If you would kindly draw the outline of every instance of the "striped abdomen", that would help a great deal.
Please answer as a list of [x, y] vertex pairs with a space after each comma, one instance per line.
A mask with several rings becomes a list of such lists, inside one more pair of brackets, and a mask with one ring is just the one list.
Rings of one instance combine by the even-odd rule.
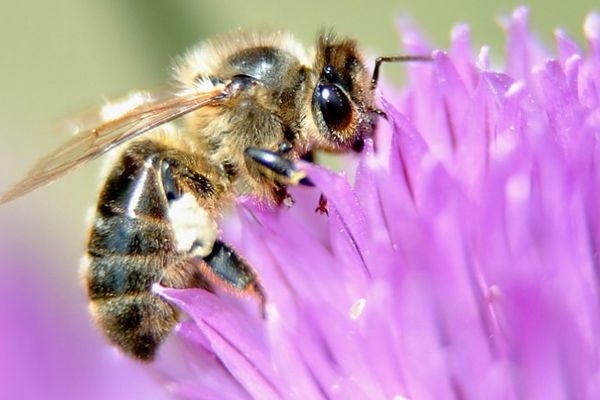
[[95, 220], [92, 226], [88, 246], [88, 264], [85, 274], [91, 310], [96, 322], [111, 341], [127, 353], [139, 359], [148, 360], [152, 359], [158, 346], [165, 338], [177, 322], [177, 310], [150, 291], [152, 286], [156, 282], [174, 288], [193, 287], [209, 288], [198, 267], [192, 263], [190, 256], [179, 249], [168, 215], [170, 198], [177, 195], [169, 191], [174, 190], [173, 178], [165, 168], [165, 160], [158, 146], [149, 141], [135, 144], [125, 151], [109, 175], [100, 194]]

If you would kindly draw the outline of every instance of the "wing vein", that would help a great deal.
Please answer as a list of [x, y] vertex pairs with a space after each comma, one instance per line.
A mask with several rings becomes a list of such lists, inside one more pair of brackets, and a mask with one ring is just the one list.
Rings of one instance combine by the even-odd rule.
[[90, 161], [95, 159], [114, 148], [143, 134], [193, 111], [216, 104], [226, 99], [229, 94], [226, 86], [222, 85], [207, 92], [197, 92], [179, 96], [175, 95], [164, 100], [147, 102], [127, 112], [119, 117], [83, 131], [54, 151], [39, 160], [24, 178], [0, 196], [0, 204], [6, 203], [24, 195], [38, 188], [50, 183]]

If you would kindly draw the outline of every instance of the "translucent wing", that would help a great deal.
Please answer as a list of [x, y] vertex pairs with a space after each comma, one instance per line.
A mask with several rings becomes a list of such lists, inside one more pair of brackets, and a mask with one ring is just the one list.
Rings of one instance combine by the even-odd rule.
[[89, 129], [85, 129], [63, 145], [40, 160], [23, 180], [19, 182], [8, 191], [0, 196], [0, 204], [11, 201], [55, 180], [82, 165], [100, 156], [113, 148], [150, 130], [200, 108], [223, 101], [228, 95], [227, 87], [224, 85], [208, 91], [196, 91], [163, 99], [146, 102], [115, 118]]

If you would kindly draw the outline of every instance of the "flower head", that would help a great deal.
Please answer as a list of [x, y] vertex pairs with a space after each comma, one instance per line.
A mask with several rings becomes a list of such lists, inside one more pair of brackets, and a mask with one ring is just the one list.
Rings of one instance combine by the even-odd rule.
[[[586, 55], [562, 31], [557, 31], [558, 57], [552, 59], [528, 33], [526, 8], [518, 8], [507, 23], [507, 66], [500, 71], [492, 68], [487, 47], [474, 58], [466, 25], [455, 28], [449, 52], [433, 51], [433, 62], [408, 65], [408, 86], [400, 94], [387, 94], [381, 101], [389, 120], [381, 122], [374, 141], [368, 141], [357, 165], [355, 181], [308, 163], [302, 165], [317, 188], [297, 190], [295, 207], [273, 211], [240, 208], [239, 223], [226, 226], [225, 236], [256, 269], [268, 294], [267, 319], [229, 299], [198, 290], [157, 289], [192, 318], [177, 329], [193, 374], [185, 380], [176, 379], [171, 388], [183, 397], [236, 399], [305, 398], [385, 398], [390, 399], [495, 398], [594, 398], [600, 396], [600, 330], [598, 250], [600, 243], [599, 173], [600, 93], [600, 15], [591, 15], [584, 26], [589, 49]], [[420, 54], [430, 50], [420, 36], [409, 29], [403, 33], [407, 53]], [[329, 199], [329, 218], [313, 213], [321, 192]]]
[[53, 285], [61, 274], [48, 268], [48, 259], [40, 256], [43, 251], [30, 251], [25, 255], [21, 246], [31, 249], [31, 243], [23, 244], [20, 230], [27, 231], [31, 226], [20, 226], [15, 224], [0, 226], [0, 270], [3, 274], [0, 283], [0, 398], [25, 400], [42, 399], [48, 400], [83, 399], [92, 400], [150, 398], [158, 400], [167, 398], [165, 393], [161, 392], [161, 385], [142, 368], [106, 347], [103, 341], [90, 326], [85, 308], [80, 306], [83, 297], [69, 291], [68, 284]]

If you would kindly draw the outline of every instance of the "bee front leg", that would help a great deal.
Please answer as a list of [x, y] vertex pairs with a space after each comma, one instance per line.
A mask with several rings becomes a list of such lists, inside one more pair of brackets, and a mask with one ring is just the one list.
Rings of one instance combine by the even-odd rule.
[[271, 177], [278, 182], [285, 185], [295, 185], [299, 184], [309, 186], [313, 186], [306, 176], [304, 172], [298, 169], [295, 163], [282, 156], [283, 154], [264, 149], [249, 147], [244, 152], [246, 159], [252, 163], [262, 172], [267, 176]]
[[[277, 182], [281, 184], [279, 189], [283, 195], [278, 195], [282, 200], [279, 202], [284, 204], [289, 198], [285, 189], [285, 185], [292, 185], [299, 184], [307, 186], [314, 186], [306, 176], [304, 172], [298, 169], [293, 162], [283, 157], [281, 153], [277, 153], [266, 149], [248, 148], [245, 152], [246, 157], [268, 176], [272, 176]], [[321, 193], [316, 211], [323, 215], [328, 215], [327, 200]], [[312, 162], [313, 154], [308, 152], [307, 158]]]

